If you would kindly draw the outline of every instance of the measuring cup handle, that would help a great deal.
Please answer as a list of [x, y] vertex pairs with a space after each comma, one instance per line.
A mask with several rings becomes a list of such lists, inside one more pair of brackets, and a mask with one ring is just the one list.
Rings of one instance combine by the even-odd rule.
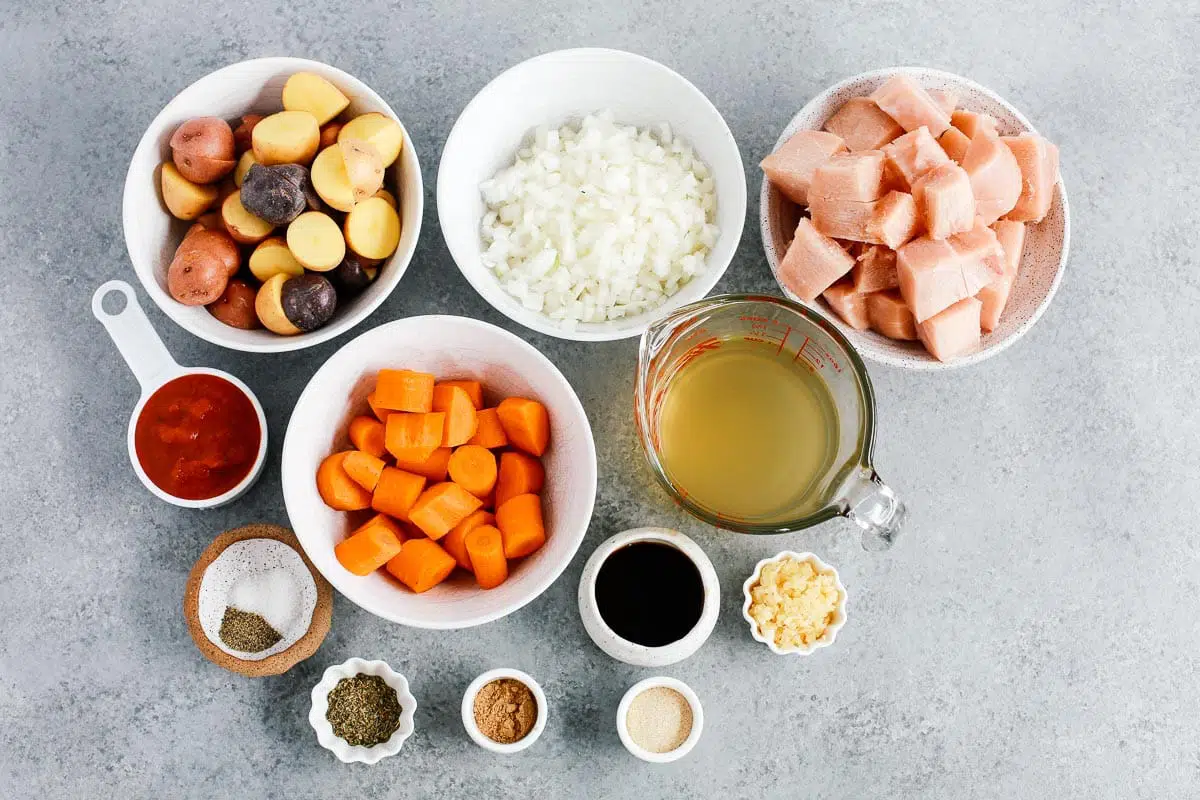
[[847, 509], [844, 514], [862, 529], [862, 545], [864, 549], [877, 551], [889, 549], [895, 542], [907, 519], [907, 509], [891, 488], [885, 485], [873, 468], [860, 471], [853, 479], [846, 494]]
[[[167, 377], [182, 370], [175, 362], [143, 311], [131, 286], [124, 281], [114, 280], [105, 283], [97, 289], [92, 298], [92, 313], [104, 326], [145, 393], [162, 384]], [[110, 314], [103, 307], [104, 298], [114, 291], [125, 296], [125, 307], [118, 312]]]

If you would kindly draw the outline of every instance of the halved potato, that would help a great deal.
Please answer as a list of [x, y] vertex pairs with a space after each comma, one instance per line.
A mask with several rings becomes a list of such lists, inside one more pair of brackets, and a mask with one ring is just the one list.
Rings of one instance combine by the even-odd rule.
[[295, 335], [301, 333], [301, 329], [292, 323], [288, 319], [283, 310], [281, 295], [283, 284], [293, 276], [279, 273], [264, 283], [259, 289], [255, 299], [255, 310], [259, 319], [266, 328], [280, 335]]
[[239, 189], [242, 185], [246, 174], [254, 164], [258, 163], [252, 150], [248, 150], [243, 153], [238, 162], [233, 175], [235, 184]]
[[281, 273], [293, 276], [298, 276], [304, 274], [304, 268], [292, 253], [283, 237], [271, 236], [260, 243], [249, 257], [248, 264], [251, 273], [260, 281], [265, 282], [276, 275]]
[[313, 73], [299, 72], [289, 77], [282, 90], [282, 104], [285, 109], [291, 111], [306, 111], [315, 117], [319, 125], [324, 125], [344, 110], [349, 105], [349, 100], [339, 89], [326, 79]]
[[333, 219], [324, 213], [310, 211], [300, 215], [288, 226], [286, 238], [288, 247], [299, 263], [308, 269], [319, 272], [324, 272], [335, 269], [345, 256], [346, 244], [341, 231]]
[[348, 139], [358, 139], [367, 141], [374, 145], [379, 153], [385, 168], [391, 165], [399, 155], [404, 144], [403, 130], [396, 121], [378, 112], [371, 112], [357, 117], [342, 126], [338, 134], [338, 142]]
[[385, 188], [382, 188], [374, 195], [383, 199], [389, 203], [393, 208], [398, 209], [398, 202], [394, 194]]
[[371, 197], [355, 205], [347, 215], [344, 223], [345, 241], [353, 252], [361, 256], [372, 259], [384, 259], [392, 255], [397, 248], [401, 231], [400, 220], [396, 210], [389, 205], [385, 199], [378, 197]]
[[370, 143], [362, 140], [348, 138], [338, 141], [348, 178], [353, 190], [354, 200], [358, 202], [374, 195], [382, 188], [384, 177], [384, 168], [377, 148]]
[[306, 111], [285, 111], [268, 116], [255, 125], [251, 134], [253, 152], [258, 162], [266, 166], [290, 163], [307, 164], [317, 152], [320, 136], [319, 124], [314, 116]]
[[313, 162], [310, 173], [310, 179], [314, 188], [323, 201], [334, 209], [345, 212], [351, 211], [355, 204], [355, 196], [340, 146], [331, 146], [321, 151]]
[[254, 215], [245, 208], [241, 201], [240, 190], [228, 195], [221, 207], [221, 213], [222, 221], [226, 229], [236, 242], [243, 244], [257, 244], [270, 235], [275, 226]]
[[196, 184], [186, 179], [172, 162], [164, 162], [161, 168], [160, 183], [164, 202], [171, 214], [181, 220], [194, 220], [206, 212], [218, 199], [219, 190], [217, 186]]

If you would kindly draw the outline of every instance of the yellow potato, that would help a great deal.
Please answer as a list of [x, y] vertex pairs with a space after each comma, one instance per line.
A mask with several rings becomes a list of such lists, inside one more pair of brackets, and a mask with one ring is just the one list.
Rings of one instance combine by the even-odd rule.
[[256, 160], [265, 166], [290, 163], [307, 164], [317, 152], [320, 136], [319, 124], [314, 116], [306, 111], [283, 111], [266, 117], [255, 125], [251, 133], [252, 147]]
[[298, 262], [306, 268], [318, 272], [331, 271], [339, 265], [345, 256], [346, 243], [335, 221], [325, 213], [309, 211], [300, 215], [288, 226], [286, 238], [288, 247]]
[[293, 276], [298, 276], [304, 274], [304, 267], [294, 256], [283, 237], [273, 236], [262, 241], [250, 255], [248, 265], [251, 272], [259, 281], [265, 282], [276, 275], [281, 273]]
[[235, 241], [241, 244], [256, 244], [267, 238], [274, 229], [274, 225], [265, 221], [246, 210], [241, 201], [240, 189], [229, 195], [221, 205], [221, 218], [226, 229]]
[[392, 255], [397, 248], [401, 231], [400, 220], [396, 210], [391, 207], [384, 198], [371, 197], [356, 205], [347, 215], [344, 223], [345, 241], [353, 252], [361, 256], [372, 259], [385, 259]]
[[293, 276], [283, 273], [279, 273], [268, 280], [259, 289], [255, 299], [255, 310], [259, 319], [266, 328], [280, 335], [295, 335], [301, 333], [301, 329], [290, 322], [283, 311], [281, 293], [283, 284]]
[[366, 199], [376, 194], [382, 187], [384, 176], [384, 168], [378, 150], [371, 143], [361, 140], [348, 138], [339, 141], [339, 147], [345, 166], [345, 171], [352, 187], [355, 202]]
[[350, 181], [340, 147], [332, 146], [321, 151], [313, 162], [310, 173], [310, 179], [313, 187], [324, 202], [336, 210], [347, 212], [353, 208], [355, 203], [354, 189]]
[[284, 109], [291, 111], [305, 111], [313, 115], [317, 120], [319, 125], [324, 125], [344, 110], [349, 105], [349, 99], [335, 86], [324, 78], [313, 73], [301, 72], [289, 77], [282, 91], [282, 102]]
[[172, 162], [167, 162], [162, 165], [160, 179], [163, 201], [172, 215], [181, 220], [195, 220], [205, 212], [218, 200], [218, 186], [196, 184], [184, 178]]
[[338, 134], [338, 142], [348, 139], [359, 139], [369, 142], [375, 146], [379, 153], [385, 168], [391, 165], [399, 155], [404, 144], [403, 130], [396, 121], [380, 113], [372, 112], [357, 117], [342, 126]]
[[241, 187], [245, 177], [251, 166], [258, 163], [252, 150], [247, 150], [240, 158], [234, 171], [234, 184], [239, 188]]
[[398, 202], [394, 194], [385, 188], [382, 188], [374, 195], [383, 199], [389, 203], [393, 208], [398, 209]]

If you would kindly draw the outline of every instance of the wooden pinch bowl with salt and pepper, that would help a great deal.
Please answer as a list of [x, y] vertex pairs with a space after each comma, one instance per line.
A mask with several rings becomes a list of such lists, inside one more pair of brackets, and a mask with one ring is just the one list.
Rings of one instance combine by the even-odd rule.
[[316, 571], [291, 531], [275, 525], [255, 524], [227, 531], [213, 540], [193, 566], [186, 585], [182, 609], [192, 638], [203, 655], [218, 666], [249, 678], [281, 674], [315, 653], [329, 631], [332, 607], [332, 590], [328, 582]]

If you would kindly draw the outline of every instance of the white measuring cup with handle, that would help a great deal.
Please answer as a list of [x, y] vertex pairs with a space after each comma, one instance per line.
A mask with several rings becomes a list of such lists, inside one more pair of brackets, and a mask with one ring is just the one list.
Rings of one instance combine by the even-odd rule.
[[[236, 377], [223, 371], [206, 368], [183, 367], [174, 360], [142, 309], [131, 286], [124, 281], [115, 280], [104, 283], [97, 289], [92, 298], [92, 313], [103, 325], [140, 385], [141, 395], [129, 419], [127, 438], [128, 455], [135, 472], [145, 487], [156, 496], [173, 505], [185, 508], [206, 509], [226, 505], [243, 495], [258, 479], [265, 463], [268, 437], [265, 415], [261, 404], [249, 387]], [[221, 494], [210, 498], [192, 499], [176, 497], [155, 484], [141, 465], [135, 448], [135, 432], [138, 419], [150, 398], [167, 383], [184, 376], [197, 374], [213, 376], [225, 380], [241, 391], [250, 401], [256, 413], [260, 431], [259, 447], [252, 467], [248, 473], [236, 486]], [[104, 300], [112, 294], [122, 295], [125, 301], [123, 309], [110, 313], [104, 309]]]

